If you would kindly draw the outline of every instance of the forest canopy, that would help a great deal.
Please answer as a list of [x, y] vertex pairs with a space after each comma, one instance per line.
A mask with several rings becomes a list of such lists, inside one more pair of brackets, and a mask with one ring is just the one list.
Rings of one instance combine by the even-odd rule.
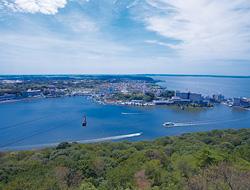
[[216, 130], [208, 132], [185, 134], [180, 136], [159, 138], [153, 141], [129, 142], [111, 142], [88, 144], [69, 143], [65, 142], [53, 148], [48, 148], [40, 150], [28, 151], [0, 152], [0, 189], [8, 190], [29, 189], [40, 190], [51, 189], [56, 190], [63, 189], [77, 190], [126, 190], [149, 189], [156, 190], [161, 189], [166, 190], [195, 189], [193, 190], [213, 189], [228, 190], [234, 189], [245, 190], [250, 189], [250, 129], [232, 130]]

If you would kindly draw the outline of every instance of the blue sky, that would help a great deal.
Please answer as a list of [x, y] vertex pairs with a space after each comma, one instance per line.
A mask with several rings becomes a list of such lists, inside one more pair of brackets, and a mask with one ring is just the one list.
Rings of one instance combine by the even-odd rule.
[[0, 0], [0, 74], [104, 74], [145, 73], [198, 74], [245, 75], [250, 75], [250, 0], [244, 0], [132, 0]]

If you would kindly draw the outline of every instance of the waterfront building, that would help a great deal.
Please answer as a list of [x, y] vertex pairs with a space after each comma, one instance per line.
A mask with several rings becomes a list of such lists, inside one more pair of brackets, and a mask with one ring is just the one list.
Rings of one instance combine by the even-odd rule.
[[203, 98], [201, 94], [193, 93], [189, 93], [189, 98], [188, 99], [193, 102], [200, 102], [204, 99]]
[[201, 94], [194, 93], [188, 92], [182, 92], [176, 91], [176, 97], [178, 97], [183, 100], [190, 100], [192, 102], [199, 102], [203, 101], [203, 98]]
[[233, 101], [233, 106], [240, 106], [240, 102], [241, 102], [240, 98], [234, 98]]
[[189, 99], [189, 96], [190, 92], [184, 92], [176, 91], [175, 96], [180, 98], [183, 99]]
[[234, 98], [233, 101], [233, 106], [236, 106], [245, 108], [249, 108], [250, 106], [250, 99], [246, 98]]
[[131, 100], [132, 103], [143, 103], [143, 100]]
[[214, 94], [212, 97], [212, 101], [220, 103], [221, 102], [225, 101], [225, 97], [221, 94]]
[[185, 105], [191, 103], [190, 99], [183, 99], [179, 98], [181, 97], [175, 96], [171, 98], [171, 102], [172, 100], [174, 104], [178, 104]]
[[246, 98], [241, 98], [240, 101], [240, 106], [244, 108], [249, 108], [250, 106], [250, 100]]
[[26, 91], [26, 94], [28, 97], [32, 97], [41, 95], [41, 90], [35, 90], [29, 89]]
[[153, 104], [156, 105], [170, 105], [174, 103], [174, 101], [170, 100], [153, 100]]

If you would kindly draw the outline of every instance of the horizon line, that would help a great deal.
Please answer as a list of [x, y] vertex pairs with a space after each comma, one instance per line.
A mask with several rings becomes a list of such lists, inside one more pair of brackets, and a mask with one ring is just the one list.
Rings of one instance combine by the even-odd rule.
[[0, 74], [0, 77], [12, 76], [172, 76], [189, 77], [213, 77], [230, 78], [250, 78], [250, 75], [230, 75], [212, 74], [166, 74], [161, 74], [147, 73], [141, 74], [143, 73], [137, 73], [131, 74], [133, 73], [121, 74], [93, 74], [95, 73], [91, 74], [84, 73], [86, 74]]

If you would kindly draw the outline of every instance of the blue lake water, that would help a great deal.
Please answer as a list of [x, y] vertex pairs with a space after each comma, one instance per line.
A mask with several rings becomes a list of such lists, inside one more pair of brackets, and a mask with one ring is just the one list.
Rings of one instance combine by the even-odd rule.
[[[206, 131], [214, 129], [239, 128], [250, 128], [250, 111], [228, 107], [223, 105], [218, 105], [213, 108], [204, 109], [200, 111], [189, 111], [166, 107], [135, 107], [108, 105], [101, 105], [93, 102], [83, 97], [64, 97], [66, 98], [48, 99], [41, 99], [12, 103], [0, 104], [0, 115], [1, 119], [0, 130], [0, 150], [13, 149], [27, 149], [64, 141], [75, 141], [99, 139], [105, 138], [112, 139], [127, 139], [132, 141], [145, 140], [151, 140], [160, 137], [170, 135], [178, 135], [182, 133], [201, 131]], [[156, 77], [167, 81], [163, 84], [171, 89], [175, 89], [195, 91], [205, 93], [216, 93], [218, 89], [219, 91], [227, 96], [250, 96], [249, 78], [242, 79], [234, 78], [229, 79], [196, 77]], [[172, 128], [165, 128], [161, 125], [167, 121], [179, 122], [191, 125], [187, 126]], [[83, 114], [87, 115], [88, 124], [86, 128], [81, 126], [81, 122]], [[132, 136], [122, 136], [120, 135], [131, 135]], [[141, 132], [141, 135], [135, 135]]]
[[206, 77], [186, 76], [155, 76], [151, 78], [162, 80], [159, 84], [171, 90], [189, 91], [198, 93], [202, 93], [204, 95], [209, 95], [216, 94], [220, 93], [224, 95], [228, 98], [233, 97], [250, 97], [250, 77], [246, 78], [224, 77]]

